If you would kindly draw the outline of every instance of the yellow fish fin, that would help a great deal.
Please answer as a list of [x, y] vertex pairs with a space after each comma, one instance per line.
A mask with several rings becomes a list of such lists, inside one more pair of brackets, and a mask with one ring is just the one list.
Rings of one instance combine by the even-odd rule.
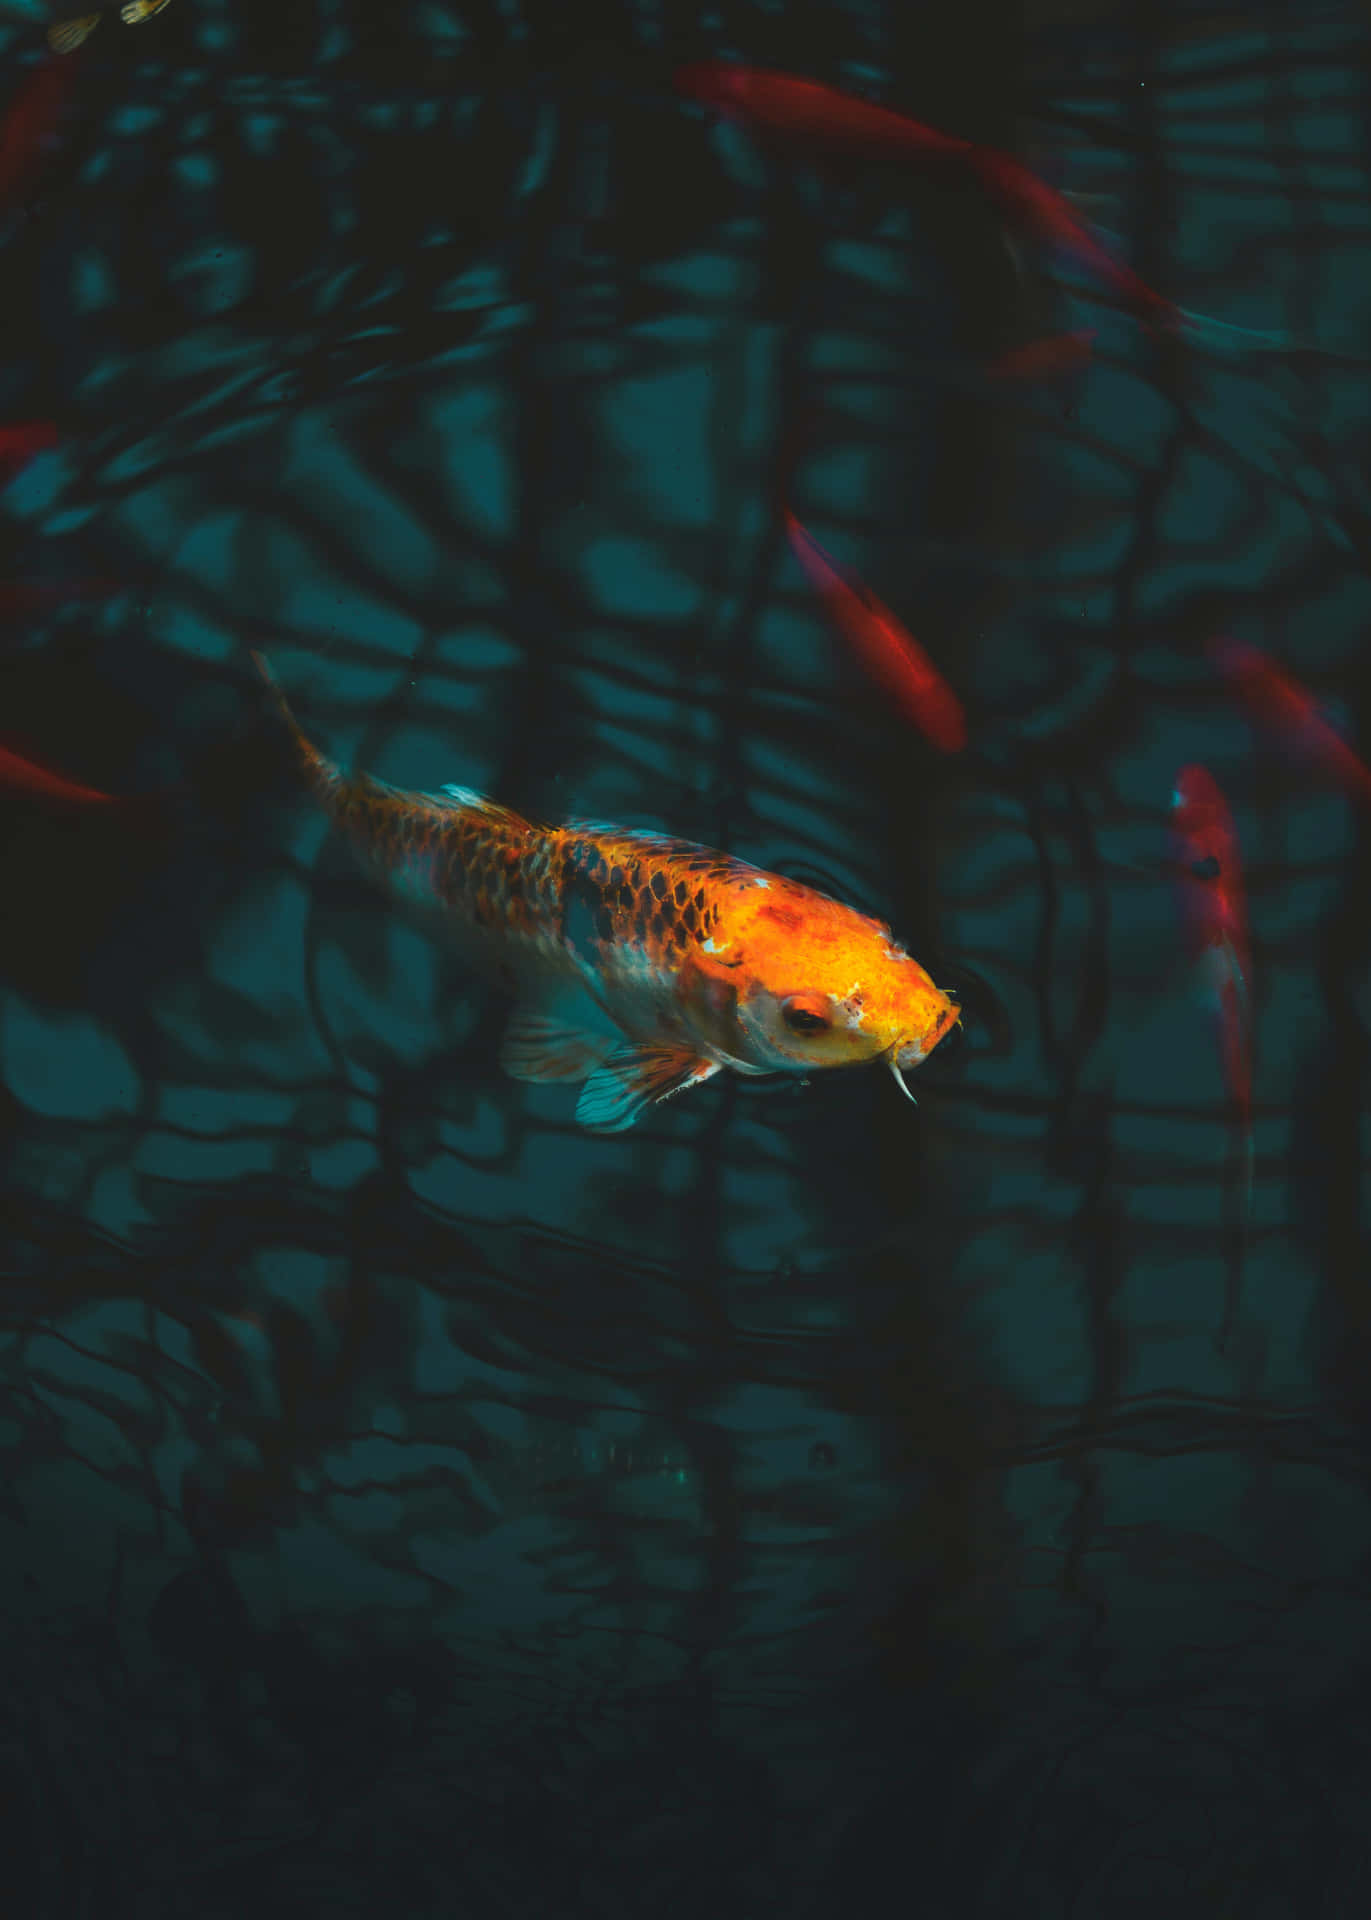
[[47, 34], [48, 44], [55, 53], [64, 54], [74, 51], [87, 39], [99, 23], [100, 13], [92, 13], [87, 15], [59, 22], [49, 27]]
[[609, 1133], [628, 1129], [648, 1105], [668, 1099], [689, 1087], [702, 1083], [720, 1071], [720, 1064], [681, 1047], [626, 1044], [618, 1048], [587, 1079], [576, 1108], [576, 1120], [590, 1131]]
[[521, 1008], [512, 1016], [502, 1042], [500, 1057], [504, 1070], [514, 1078], [533, 1082], [586, 1080], [621, 1043], [619, 1036], [597, 1034], [563, 1021]]
[[128, 25], [138, 24], [155, 16], [168, 4], [170, 0], [129, 0], [120, 8], [120, 16], [123, 22]]

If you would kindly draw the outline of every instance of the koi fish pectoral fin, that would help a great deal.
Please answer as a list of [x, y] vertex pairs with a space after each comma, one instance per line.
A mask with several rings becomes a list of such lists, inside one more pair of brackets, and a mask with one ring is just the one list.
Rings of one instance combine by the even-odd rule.
[[1232, 991], [1236, 1012], [1245, 1030], [1250, 1030], [1252, 1022], [1252, 1009], [1249, 984], [1245, 970], [1230, 940], [1223, 941], [1232, 981]]
[[627, 1130], [647, 1106], [667, 1099], [714, 1076], [721, 1070], [719, 1062], [698, 1056], [689, 1049], [632, 1044], [619, 1046], [587, 1079], [576, 1108], [576, 1120], [588, 1130], [607, 1133]]
[[1231, 941], [1225, 937], [1208, 946], [1201, 957], [1198, 972], [1206, 998], [1214, 1010], [1224, 1015], [1234, 1015], [1245, 1031], [1251, 1025], [1251, 1009], [1248, 986], [1244, 970]]
[[570, 1023], [534, 1011], [518, 1010], [511, 1018], [501, 1045], [500, 1060], [504, 1070], [514, 1078], [532, 1082], [584, 1081], [622, 1044], [619, 1036], [594, 1033]]
[[121, 20], [128, 25], [138, 24], [153, 17], [169, 4], [169, 0], [128, 0], [120, 9]]
[[47, 30], [47, 40], [52, 50], [59, 55], [74, 51], [83, 44], [99, 23], [100, 14], [92, 13], [56, 23]]
[[1013, 268], [1016, 282], [1021, 286], [1027, 278], [1022, 247], [1006, 226], [1001, 225], [1000, 230], [1000, 239], [1006, 254]]

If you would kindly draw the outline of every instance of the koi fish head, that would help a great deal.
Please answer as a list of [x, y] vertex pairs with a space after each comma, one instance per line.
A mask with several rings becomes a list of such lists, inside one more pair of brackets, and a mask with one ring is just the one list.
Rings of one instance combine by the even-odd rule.
[[755, 873], [725, 883], [711, 937], [695, 950], [681, 980], [682, 1011], [707, 1045], [754, 1072], [808, 1072], [883, 1059], [905, 1090], [902, 1071], [919, 1065], [960, 1019], [960, 1010], [894, 939], [889, 927], [804, 886], [775, 875]]
[[1228, 810], [1221, 791], [1213, 777], [1203, 766], [1187, 765], [1178, 771], [1173, 781], [1172, 810], [1173, 827], [1177, 834], [1208, 839], [1222, 831], [1228, 819]]

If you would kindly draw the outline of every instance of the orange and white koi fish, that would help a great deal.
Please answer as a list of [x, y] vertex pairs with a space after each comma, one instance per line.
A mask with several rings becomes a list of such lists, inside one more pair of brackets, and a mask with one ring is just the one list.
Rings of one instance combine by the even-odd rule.
[[1228, 637], [1217, 636], [1206, 642], [1209, 655], [1236, 687], [1256, 717], [1308, 758], [1321, 764], [1336, 782], [1361, 800], [1371, 800], [1371, 771], [1320, 713], [1313, 695], [1290, 677], [1260, 650]]
[[891, 612], [867, 587], [844, 573], [787, 508], [782, 511], [792, 551], [822, 599], [835, 627], [855, 649], [869, 673], [884, 686], [902, 710], [942, 752], [961, 751], [968, 736], [961, 704], [928, 655]]
[[1238, 842], [1230, 810], [1218, 784], [1205, 768], [1190, 764], [1176, 774], [1172, 799], [1172, 827], [1181, 871], [1182, 898], [1194, 950], [1214, 989], [1224, 1078], [1239, 1122], [1248, 1190], [1251, 1183], [1251, 1101], [1252, 1067], [1251, 958]]
[[880, 1060], [912, 1100], [902, 1074], [922, 1062], [961, 1017], [956, 1005], [894, 939], [889, 927], [796, 882], [687, 841], [595, 822], [538, 825], [468, 789], [451, 785], [436, 795], [398, 790], [362, 774], [346, 776], [307, 741], [260, 656], [253, 654], [292, 735], [297, 763], [311, 789], [379, 878], [401, 897], [431, 908], [505, 988], [521, 998], [502, 1047], [505, 1070], [525, 1080], [583, 1082], [575, 1117], [587, 1129], [609, 1133], [628, 1128], [646, 1108], [729, 1069], [742, 1075], [798, 1074]]

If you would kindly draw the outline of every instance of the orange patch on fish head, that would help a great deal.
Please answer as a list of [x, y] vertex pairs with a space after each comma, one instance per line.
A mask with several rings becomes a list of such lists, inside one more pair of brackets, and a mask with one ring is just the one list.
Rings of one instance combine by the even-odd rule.
[[904, 1068], [919, 1063], [961, 1017], [955, 1005], [894, 939], [888, 926], [780, 875], [758, 875], [728, 884], [712, 937], [699, 951], [696, 976], [702, 993], [729, 994], [733, 1041], [714, 1043], [760, 1070], [804, 1072], [883, 1059]]

